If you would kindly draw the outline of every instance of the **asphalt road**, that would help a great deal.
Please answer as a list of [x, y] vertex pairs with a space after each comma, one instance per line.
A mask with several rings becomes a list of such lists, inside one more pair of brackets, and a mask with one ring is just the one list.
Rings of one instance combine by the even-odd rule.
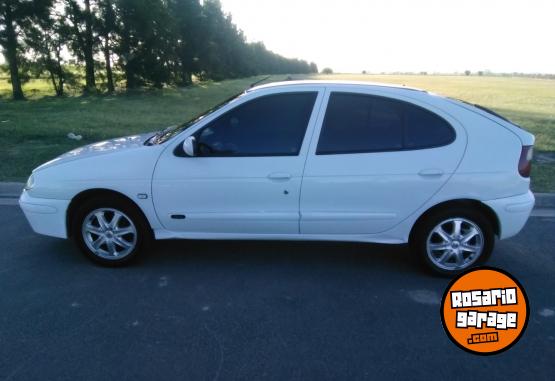
[[405, 247], [341, 243], [241, 242], [180, 241], [159, 243], [133, 267], [110, 269], [94, 266], [81, 256], [70, 242], [34, 235], [17, 206], [0, 206], [0, 379], [135, 380], [139, 379], [226, 380], [304, 380], [392, 378], [399, 379], [554, 379], [555, 369], [555, 218], [532, 218], [523, 232], [513, 239], [499, 242], [489, 264], [507, 270], [519, 279], [527, 291], [531, 306], [531, 315], [527, 330], [521, 340], [506, 353], [485, 357], [468, 354], [454, 345], [442, 330], [438, 302], [449, 280], [424, 273]]

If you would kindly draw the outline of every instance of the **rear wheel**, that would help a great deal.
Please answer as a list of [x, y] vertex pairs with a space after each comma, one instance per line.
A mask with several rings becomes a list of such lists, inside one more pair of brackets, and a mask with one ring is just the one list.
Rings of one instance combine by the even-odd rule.
[[470, 209], [451, 209], [443, 211], [438, 211], [428, 216], [417, 226], [411, 243], [414, 249], [427, 266], [437, 273], [448, 275], [455, 275], [469, 268], [485, 262], [489, 257], [493, 249], [495, 239], [491, 223], [478, 211]]
[[106, 198], [102, 197], [89, 200], [83, 203], [77, 210], [73, 220], [72, 232], [76, 243], [87, 257], [97, 263], [108, 266], [120, 266], [128, 263], [134, 259], [149, 240], [151, 235], [149, 225], [136, 206], [125, 200], [116, 197]]

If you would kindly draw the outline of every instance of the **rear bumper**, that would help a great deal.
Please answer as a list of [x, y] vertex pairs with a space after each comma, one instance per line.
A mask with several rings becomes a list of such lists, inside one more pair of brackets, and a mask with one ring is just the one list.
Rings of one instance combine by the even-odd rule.
[[520, 232], [526, 223], [534, 206], [535, 200], [533, 193], [529, 190], [527, 193], [520, 195], [504, 198], [485, 201], [483, 202], [493, 209], [497, 215], [500, 225], [500, 231], [499, 238], [502, 239], [508, 238], [513, 236]]
[[19, 204], [32, 228], [36, 233], [61, 238], [67, 238], [66, 213], [70, 200], [61, 200], [38, 198], [32, 197], [24, 190], [19, 199]]

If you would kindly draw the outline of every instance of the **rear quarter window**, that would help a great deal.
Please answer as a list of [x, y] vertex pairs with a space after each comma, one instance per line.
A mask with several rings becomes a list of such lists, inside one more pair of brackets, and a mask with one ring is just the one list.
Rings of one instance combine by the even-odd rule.
[[405, 125], [405, 142], [404, 147], [407, 149], [419, 149], [442, 146], [451, 143], [455, 137], [455, 133], [451, 125], [441, 117], [434, 113], [425, 109], [405, 103], [404, 112], [406, 120]]
[[396, 151], [421, 149], [437, 147], [449, 144], [455, 140], [455, 131], [449, 123], [438, 115], [419, 106], [392, 98], [354, 93], [332, 92], [329, 99], [316, 153], [320, 155], [330, 154]]

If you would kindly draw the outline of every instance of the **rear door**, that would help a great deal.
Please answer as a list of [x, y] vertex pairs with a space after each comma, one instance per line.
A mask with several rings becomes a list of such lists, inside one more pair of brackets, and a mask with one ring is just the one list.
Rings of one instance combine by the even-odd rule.
[[376, 91], [368, 92], [359, 88], [327, 91], [324, 101], [327, 110], [322, 115], [310, 149], [303, 179], [300, 207], [301, 213], [301, 234], [371, 234], [385, 231], [393, 227], [414, 212], [437, 192], [455, 170], [463, 155], [466, 143], [466, 134], [457, 121], [431, 106], [404, 96]]

